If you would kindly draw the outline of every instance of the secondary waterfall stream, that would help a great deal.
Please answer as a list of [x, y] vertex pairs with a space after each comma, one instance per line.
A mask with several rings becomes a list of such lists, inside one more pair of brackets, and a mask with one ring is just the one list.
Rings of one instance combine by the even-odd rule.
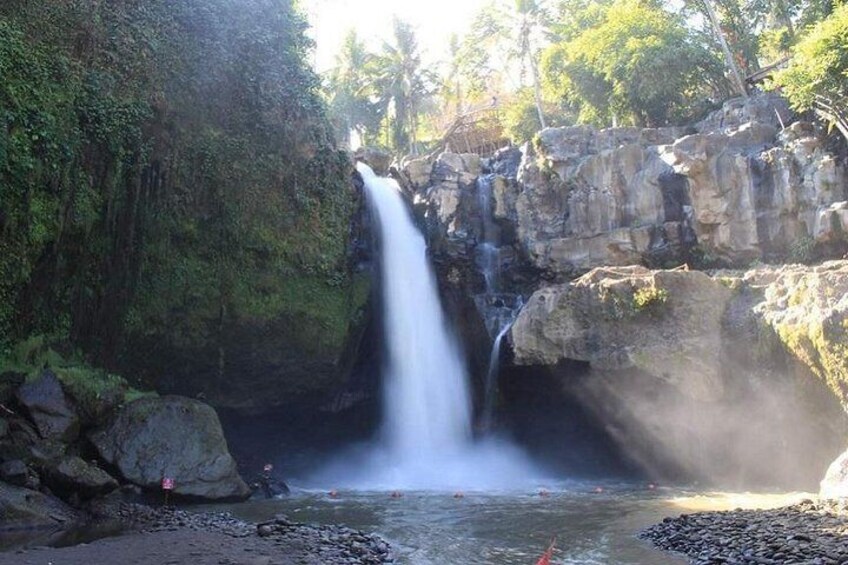
[[501, 230], [494, 221], [493, 200], [493, 175], [478, 177], [476, 186], [481, 223], [480, 238], [476, 251], [477, 257], [477, 265], [484, 278], [485, 286], [484, 292], [474, 297], [477, 307], [484, 319], [486, 328], [493, 342], [484, 383], [484, 400], [480, 417], [480, 430], [489, 431], [495, 426], [495, 410], [500, 362], [501, 345], [523, 305], [523, 300], [520, 295], [501, 292]]
[[441, 306], [435, 277], [428, 262], [424, 237], [417, 228], [394, 180], [379, 177], [367, 166], [360, 163], [356, 166], [364, 181], [367, 199], [380, 239], [382, 292], [387, 358], [384, 369], [384, 424], [377, 446], [369, 446], [364, 454], [345, 456], [327, 470], [322, 479], [335, 485], [366, 489], [475, 490], [504, 489], [530, 484], [540, 476], [522, 452], [507, 442], [493, 438], [477, 443], [472, 437], [470, 393], [463, 355], [449, 328]]

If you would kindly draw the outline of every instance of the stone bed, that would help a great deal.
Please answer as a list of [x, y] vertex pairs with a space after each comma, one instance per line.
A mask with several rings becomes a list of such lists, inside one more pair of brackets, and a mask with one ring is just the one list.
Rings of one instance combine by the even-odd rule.
[[0, 553], [0, 565], [43, 565], [50, 562], [65, 565], [87, 565], [118, 562], [118, 555], [123, 565], [179, 565], [185, 563], [196, 565], [303, 565], [347, 564], [376, 565], [395, 562], [389, 544], [377, 536], [342, 526], [311, 525], [293, 522], [282, 516], [257, 524], [242, 521], [225, 512], [201, 513], [165, 508], [153, 508], [137, 504], [121, 503], [112, 515], [126, 525], [126, 532], [122, 535], [72, 547], [58, 548], [43, 547]]
[[808, 564], [813, 565], [848, 564], [848, 516], [844, 503], [826, 502], [819, 503], [807, 500], [796, 505], [772, 510], [740, 510], [683, 514], [676, 518], [668, 518], [642, 532], [640, 537], [651, 542], [661, 549], [682, 554], [696, 564]]

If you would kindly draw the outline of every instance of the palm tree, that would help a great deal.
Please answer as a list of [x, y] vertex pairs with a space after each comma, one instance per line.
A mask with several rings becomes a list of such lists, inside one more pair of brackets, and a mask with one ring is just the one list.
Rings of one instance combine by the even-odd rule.
[[477, 14], [472, 35], [475, 41], [488, 45], [490, 51], [505, 49], [508, 59], [518, 63], [522, 79], [530, 72], [536, 108], [541, 128], [547, 127], [542, 108], [541, 87], [538, 68], [538, 56], [541, 44], [547, 34], [549, 23], [548, 13], [543, 0], [499, 0]]
[[355, 131], [361, 140], [366, 141], [378, 133], [381, 118], [378, 105], [374, 102], [371, 90], [373, 80], [369, 74], [375, 63], [375, 56], [367, 50], [366, 46], [358, 37], [355, 31], [351, 30], [346, 36], [339, 54], [336, 58], [336, 65], [329, 75], [327, 89], [331, 116], [338, 129], [339, 143], [349, 145], [351, 132]]
[[414, 31], [410, 25], [396, 18], [393, 23], [393, 43], [384, 43], [383, 52], [376, 60], [376, 71], [375, 91], [384, 115], [388, 120], [387, 125], [390, 134], [389, 145], [399, 152], [408, 151], [413, 154], [417, 153], [417, 140], [418, 114], [422, 101], [429, 93], [429, 74], [422, 69], [420, 55]]

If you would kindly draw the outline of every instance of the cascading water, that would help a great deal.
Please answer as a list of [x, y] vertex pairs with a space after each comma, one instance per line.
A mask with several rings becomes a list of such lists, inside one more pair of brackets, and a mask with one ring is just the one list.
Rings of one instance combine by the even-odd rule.
[[492, 176], [480, 176], [477, 181], [478, 204], [481, 218], [481, 239], [477, 247], [477, 264], [483, 275], [485, 282], [485, 292], [475, 297], [476, 304], [484, 319], [486, 326], [493, 343], [484, 385], [484, 402], [480, 418], [480, 427], [484, 430], [490, 430], [494, 424], [494, 412], [500, 363], [500, 354], [502, 342], [515, 320], [523, 304], [522, 296], [500, 292], [500, 231], [493, 218], [492, 193]]
[[500, 366], [500, 359], [501, 345], [504, 338], [512, 326], [513, 320], [503, 326], [493, 341], [492, 349], [490, 355], [485, 382], [483, 410], [480, 419], [480, 427], [484, 430], [491, 430], [494, 424], [494, 410], [496, 398], [497, 386], [497, 382]]
[[405, 461], [428, 461], [435, 455], [455, 451], [469, 442], [471, 437], [470, 400], [462, 357], [449, 335], [441, 308], [435, 278], [426, 259], [426, 245], [423, 237], [416, 227], [394, 181], [377, 177], [365, 164], [359, 164], [358, 169], [364, 180], [372, 216], [378, 219], [382, 258], [383, 296], [388, 359], [385, 389], [385, 421], [389, 449]]
[[370, 208], [378, 226], [381, 248], [384, 319], [388, 358], [384, 371], [384, 425], [382, 441], [377, 447], [368, 447], [364, 453], [347, 454], [318, 477], [319, 483], [360, 489], [473, 490], [510, 489], [530, 484], [541, 478], [523, 453], [507, 442], [491, 438], [479, 443], [473, 440], [471, 430], [471, 404], [464, 359], [449, 330], [439, 299], [435, 278], [427, 260], [425, 240], [416, 227], [395, 182], [375, 175], [369, 167], [360, 163], [357, 168], [363, 178]]

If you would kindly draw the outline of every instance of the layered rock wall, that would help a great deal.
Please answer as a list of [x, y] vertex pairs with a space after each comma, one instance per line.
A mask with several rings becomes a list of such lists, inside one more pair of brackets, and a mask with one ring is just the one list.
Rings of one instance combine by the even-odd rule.
[[[765, 95], [746, 100], [733, 100], [701, 122], [687, 128], [615, 128], [598, 130], [585, 126], [550, 128], [540, 132], [533, 146], [524, 146], [518, 171], [499, 170], [500, 159], [509, 159], [515, 151], [484, 165], [483, 170], [493, 175], [493, 218], [515, 236], [516, 252], [546, 276], [564, 280], [598, 266], [638, 264], [658, 266], [687, 263], [746, 265], [756, 259], [807, 259], [814, 245], [844, 244], [848, 221], [845, 167], [827, 147], [822, 135], [811, 122], [796, 121], [781, 97]], [[410, 162], [405, 170], [411, 186], [430, 208], [430, 238], [448, 240], [452, 245], [440, 251], [448, 256], [464, 254], [480, 240], [476, 226], [482, 211], [476, 205], [474, 178], [482, 172], [479, 158], [444, 153], [433, 165], [422, 160]]]

